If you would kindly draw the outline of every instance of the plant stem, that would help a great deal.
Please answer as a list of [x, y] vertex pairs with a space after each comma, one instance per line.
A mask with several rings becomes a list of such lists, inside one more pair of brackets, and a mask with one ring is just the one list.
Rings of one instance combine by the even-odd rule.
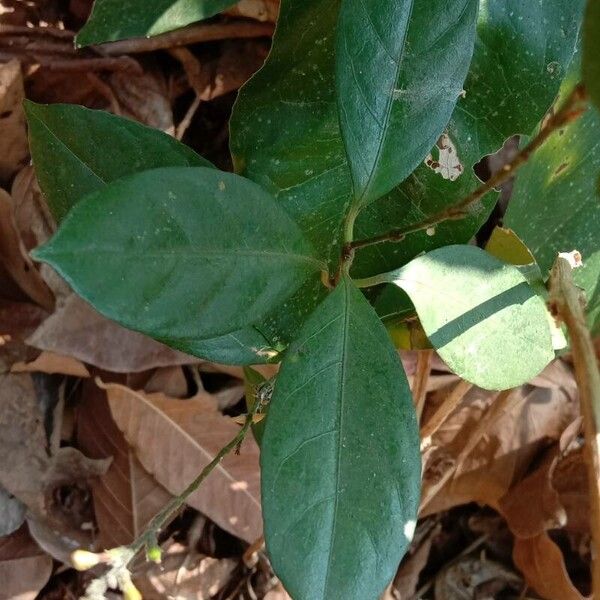
[[550, 279], [550, 308], [565, 324], [569, 333], [576, 378], [580, 397], [581, 411], [584, 419], [585, 445], [585, 454], [588, 478], [591, 513], [592, 553], [592, 578], [593, 596], [600, 599], [600, 416], [600, 373], [592, 339], [587, 327], [583, 308], [585, 301], [582, 291], [575, 285], [570, 262], [560, 254], [552, 269]]
[[491, 190], [498, 187], [515, 175], [516, 171], [526, 163], [535, 151], [541, 147], [553, 133], [579, 117], [584, 113], [587, 107], [587, 94], [584, 87], [580, 82], [572, 91], [558, 110], [548, 117], [537, 134], [514, 158], [479, 187], [457, 203], [440, 211], [421, 221], [402, 228], [394, 229], [375, 237], [348, 242], [349, 249], [354, 250], [385, 242], [398, 242], [403, 240], [408, 234], [434, 227], [440, 223], [449, 220], [461, 219], [468, 216], [470, 208], [478, 202]]
[[185, 504], [189, 496], [196, 491], [201, 484], [220, 463], [224, 457], [241, 444], [252, 424], [254, 417], [262, 407], [261, 402], [257, 401], [249, 412], [241, 429], [231, 441], [220, 450], [214, 458], [186, 488], [179, 495], [172, 498], [169, 502], [159, 513], [154, 516], [145, 529], [127, 548], [132, 552], [130, 560], [147, 544], [155, 544], [159, 531], [172, 520]]

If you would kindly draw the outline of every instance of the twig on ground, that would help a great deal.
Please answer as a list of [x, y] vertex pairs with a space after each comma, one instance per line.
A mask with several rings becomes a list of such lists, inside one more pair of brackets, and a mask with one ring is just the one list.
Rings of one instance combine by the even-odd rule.
[[114, 55], [143, 53], [203, 42], [245, 38], [268, 37], [272, 36], [274, 29], [274, 24], [248, 21], [233, 21], [229, 22], [203, 23], [193, 25], [167, 33], [148, 38], [139, 38], [110, 42], [94, 48], [103, 55]]
[[600, 409], [600, 373], [592, 339], [586, 323], [584, 310], [585, 300], [583, 293], [575, 284], [572, 272], [574, 266], [580, 265], [581, 257], [577, 251], [567, 254], [560, 254], [552, 269], [550, 279], [550, 308], [557, 318], [564, 322], [568, 330], [580, 399], [581, 411], [584, 419], [585, 445], [585, 454], [588, 478], [591, 513], [590, 516], [592, 540], [592, 578], [593, 596], [600, 599]]

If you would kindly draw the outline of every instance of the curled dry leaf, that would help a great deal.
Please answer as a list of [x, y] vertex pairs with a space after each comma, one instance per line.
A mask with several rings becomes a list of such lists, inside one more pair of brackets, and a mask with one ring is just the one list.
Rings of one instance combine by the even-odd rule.
[[[179, 494], [238, 432], [239, 428], [231, 419], [218, 412], [216, 401], [206, 392], [187, 400], [172, 399], [160, 394], [144, 394], [116, 384], [108, 384], [106, 388], [113, 418], [145, 468], [171, 493]], [[203, 513], [224, 529], [251, 543], [262, 534], [258, 455], [258, 448], [251, 435], [247, 436], [238, 454], [229, 454], [188, 500], [188, 504]]]
[[155, 367], [194, 363], [198, 360], [172, 349], [141, 334], [128, 330], [105, 318], [77, 296], [72, 293], [41, 326], [27, 339], [27, 343], [39, 349], [73, 357], [83, 362], [114, 373], [127, 373], [144, 371]]
[[34, 360], [30, 362], [19, 362], [14, 364], [11, 370], [13, 373], [36, 372], [40, 372], [48, 374], [61, 374], [75, 377], [86, 378], [91, 376], [84, 364], [74, 358], [44, 351]]
[[178, 600], [208, 600], [214, 597], [229, 581], [232, 573], [237, 565], [237, 561], [230, 559], [219, 559], [198, 555], [185, 546], [177, 543], [171, 543], [163, 553], [161, 565], [148, 565], [145, 570], [135, 574], [134, 582], [145, 598], [170, 598]]
[[561, 550], [550, 538], [545, 532], [535, 537], [524, 539], [516, 538], [513, 553], [513, 558], [516, 565], [524, 575], [528, 584], [547, 600], [585, 600], [585, 598], [573, 584], [569, 577]]
[[38, 184], [34, 169], [30, 164], [19, 171], [14, 179], [11, 190], [11, 194], [14, 210], [14, 219], [22, 241], [26, 250], [29, 251], [47, 241], [56, 229], [56, 225]]
[[0, 538], [0, 600], [34, 600], [47, 582], [52, 572], [53, 563], [51, 557], [41, 551], [37, 544], [31, 539], [26, 526], [22, 526], [19, 530], [8, 536]]
[[49, 310], [54, 306], [54, 297], [37, 270], [26, 252], [19, 235], [14, 217], [12, 198], [4, 190], [0, 189], [0, 262], [23, 292], [41, 306]]
[[24, 164], [28, 156], [28, 150], [25, 117], [22, 107], [24, 96], [23, 80], [20, 63], [16, 60], [12, 60], [7, 63], [0, 65], [0, 130], [2, 134], [0, 138], [0, 180], [7, 180]]
[[91, 483], [96, 519], [99, 530], [98, 548], [111, 548], [131, 543], [143, 530], [152, 517], [166, 505], [172, 496], [146, 472], [127, 443], [122, 433], [113, 421], [105, 392], [90, 382], [83, 385], [83, 402], [78, 406], [77, 421], [77, 439], [79, 448], [87, 455], [96, 459], [113, 457], [108, 471]]
[[474, 388], [464, 398], [461, 403], [433, 435], [424, 471], [422, 515], [431, 514], [462, 504], [474, 501], [497, 507], [499, 501], [516, 481], [522, 479], [532, 461], [550, 442], [558, 440], [566, 428], [579, 415], [574, 380], [568, 368], [561, 361], [555, 361], [537, 378], [530, 384], [499, 394]]

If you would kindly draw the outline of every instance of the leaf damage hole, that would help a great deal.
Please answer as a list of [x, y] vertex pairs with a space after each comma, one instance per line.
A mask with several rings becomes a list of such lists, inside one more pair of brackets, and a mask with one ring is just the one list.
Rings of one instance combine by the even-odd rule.
[[[448, 134], [444, 133], [438, 140], [432, 152], [426, 158], [424, 163], [436, 173], [440, 174], [443, 178], [454, 182], [463, 172], [464, 168], [458, 156], [455, 144], [453, 143]], [[437, 158], [432, 155], [435, 151], [437, 154]]]

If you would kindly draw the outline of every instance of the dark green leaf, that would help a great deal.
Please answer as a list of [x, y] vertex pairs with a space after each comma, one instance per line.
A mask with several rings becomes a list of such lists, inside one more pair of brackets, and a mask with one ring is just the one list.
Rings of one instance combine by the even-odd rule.
[[[483, 157], [500, 149], [508, 137], [518, 133], [529, 135], [552, 103], [575, 52], [583, 11], [583, 0], [545, 0], [526, 2], [522, 0], [489, 0], [480, 3], [475, 50], [466, 82], [464, 97], [460, 98], [443, 137], [431, 152], [431, 167], [424, 163], [400, 186], [383, 198], [369, 205], [358, 218], [355, 229], [355, 237], [364, 238], [379, 234], [391, 228], [411, 225], [462, 199], [480, 184], [472, 168]], [[498, 195], [492, 191], [469, 218], [444, 223], [437, 227], [433, 236], [423, 232], [412, 234], [401, 244], [388, 243], [359, 251], [354, 264], [353, 276], [365, 277], [403, 265], [421, 252], [451, 244], [466, 243], [484, 223]]]
[[473, 51], [478, 0], [343, 0], [340, 12], [337, 36], [337, 97], [341, 128], [354, 184], [355, 204], [364, 205], [377, 199], [400, 183], [421, 163], [444, 129], [461, 93]]
[[337, 263], [340, 250], [340, 232], [351, 194], [349, 173], [339, 129], [334, 82], [334, 51], [335, 31], [340, 0], [282, 0], [279, 20], [270, 55], [264, 66], [241, 90], [231, 120], [231, 147], [237, 171], [260, 184], [272, 193], [283, 207], [301, 227], [320, 255]]
[[209, 162], [199, 156], [189, 148], [166, 134], [128, 119], [74, 105], [44, 105], [26, 102], [25, 107], [28, 120], [30, 148], [38, 179], [54, 217], [60, 221], [75, 204], [86, 195], [103, 187], [107, 183], [137, 172], [154, 168], [173, 166], [211, 166]]
[[[101, 111], [95, 111], [74, 105], [41, 105], [26, 101], [25, 108], [29, 123], [30, 145], [37, 176], [54, 217], [60, 222], [70, 209], [84, 196], [121, 177], [154, 168], [176, 166], [212, 166], [209, 162], [170, 136], [136, 122]], [[270, 338], [253, 326], [215, 339], [199, 340], [162, 340], [183, 351], [206, 359], [227, 364], [254, 364], [268, 361], [275, 355]]]
[[597, 0], [588, 0], [584, 19], [583, 36], [583, 53], [582, 66], [583, 78], [590, 96], [598, 109], [600, 110], [600, 2]]
[[400, 361], [377, 315], [351, 281], [344, 278], [308, 320], [284, 360], [276, 383], [261, 450], [262, 496], [266, 543], [276, 572], [294, 600], [320, 600], [377, 599], [393, 576], [412, 535], [417, 514], [420, 483], [419, 437], [411, 395]]
[[523, 384], [539, 373], [554, 357], [550, 328], [545, 303], [533, 290], [517, 267], [501, 262], [477, 247], [456, 245], [435, 250], [415, 259], [401, 269], [376, 277], [377, 282], [389, 282], [401, 287], [409, 296], [414, 304], [422, 325], [433, 346], [452, 370], [465, 379], [483, 388], [496, 390], [505, 389]]
[[[588, 302], [589, 326], [595, 332], [600, 332], [600, 197], [598, 189], [597, 177], [600, 170], [600, 117], [595, 110], [589, 109], [585, 115], [554, 134], [518, 174], [513, 193], [505, 218], [505, 223], [521, 237], [535, 257], [546, 277], [558, 253], [577, 249], [582, 253], [584, 266], [574, 272], [575, 282], [585, 290]], [[569, 86], [565, 84], [565, 93]]]
[[226, 334], [258, 321], [312, 277], [318, 280], [322, 264], [312, 257], [312, 250], [295, 224], [259, 186], [235, 175], [206, 168], [173, 168], [146, 171], [114, 182], [82, 200], [73, 208], [52, 240], [36, 252], [36, 257], [54, 266], [80, 295], [106, 316], [124, 325], [174, 345]]
[[214, 15], [235, 3], [235, 0], [95, 0], [91, 17], [76, 37], [77, 47], [134, 37], [149, 37], [173, 30]]

